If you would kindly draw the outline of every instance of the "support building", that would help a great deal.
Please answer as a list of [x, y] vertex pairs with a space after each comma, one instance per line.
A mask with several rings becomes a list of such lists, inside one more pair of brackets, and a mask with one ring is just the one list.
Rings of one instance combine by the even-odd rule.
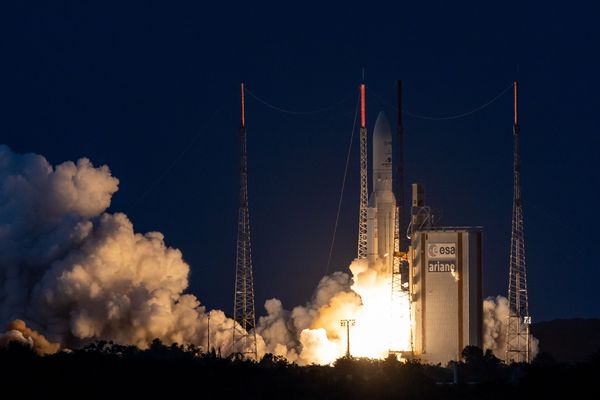
[[417, 184], [412, 184], [413, 202], [410, 228], [409, 271], [409, 288], [412, 300], [411, 311], [414, 356], [430, 363], [446, 363], [452, 360], [460, 360], [462, 351], [467, 344], [482, 347], [483, 343], [482, 331], [483, 327], [482, 314], [482, 235], [481, 228], [445, 227], [434, 226], [433, 215], [428, 207], [424, 205], [422, 188]]

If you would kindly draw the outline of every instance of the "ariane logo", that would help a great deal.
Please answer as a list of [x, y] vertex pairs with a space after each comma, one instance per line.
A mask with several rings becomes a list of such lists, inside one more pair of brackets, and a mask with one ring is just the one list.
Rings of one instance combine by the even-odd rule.
[[456, 243], [428, 243], [427, 252], [429, 259], [438, 259], [442, 260], [455, 259], [456, 257]]
[[449, 272], [453, 273], [456, 272], [456, 263], [453, 261], [432, 261], [428, 262], [428, 272]]

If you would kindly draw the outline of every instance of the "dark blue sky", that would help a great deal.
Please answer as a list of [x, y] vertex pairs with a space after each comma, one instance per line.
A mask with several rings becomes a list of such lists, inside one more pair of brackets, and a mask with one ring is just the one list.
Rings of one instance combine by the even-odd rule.
[[[235, 5], [208, 6], [201, 1], [185, 6], [162, 2], [87, 5], [53, 2], [53, 6], [20, 4], [1, 13], [0, 140], [19, 152], [39, 152], [55, 163], [87, 156], [97, 165], [106, 163], [122, 183], [110, 210], [128, 213], [138, 231], [157, 230], [165, 233], [167, 244], [181, 249], [192, 268], [191, 291], [210, 307], [232, 310], [238, 179], [238, 85], [243, 79], [251, 91], [272, 103], [291, 110], [320, 109], [347, 99], [324, 113], [297, 116], [280, 113], [248, 98], [250, 197], [257, 311], [267, 297], [280, 297], [288, 308], [307, 300], [325, 270], [361, 71], [366, 69], [368, 123], [371, 131], [377, 113], [395, 100], [395, 79], [404, 80], [406, 108], [416, 113], [439, 116], [464, 112], [483, 104], [516, 79], [520, 80], [524, 202], [531, 313], [536, 320], [570, 317], [600, 317], [599, 270], [593, 253], [598, 245], [598, 145], [599, 71], [597, 10], [563, 2], [545, 2], [540, 5], [504, 2], [459, 6], [452, 2], [410, 2], [385, 5], [279, 3], [275, 6]], [[470, 117], [445, 122], [406, 118], [406, 181], [424, 183], [429, 204], [442, 212], [444, 225], [484, 225], [485, 295], [506, 294], [512, 193], [511, 96], [507, 95]], [[355, 255], [358, 197], [357, 150], [355, 146], [332, 264], [335, 269], [344, 269]]]

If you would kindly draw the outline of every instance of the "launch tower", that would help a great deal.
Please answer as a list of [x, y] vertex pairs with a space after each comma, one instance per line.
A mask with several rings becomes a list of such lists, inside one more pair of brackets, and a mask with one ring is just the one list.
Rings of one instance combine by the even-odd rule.
[[359, 224], [358, 251], [357, 259], [363, 259], [367, 257], [367, 225], [368, 193], [368, 181], [367, 158], [367, 138], [365, 104], [365, 84], [360, 84], [360, 111], [361, 117], [360, 140], [360, 191]]
[[248, 190], [247, 153], [245, 119], [244, 85], [242, 82], [241, 88], [240, 151], [240, 187], [239, 200], [237, 245], [234, 302], [234, 309], [233, 313], [234, 319], [245, 331], [241, 333], [234, 324], [233, 333], [233, 351], [241, 351], [244, 355], [257, 359], [256, 334], [255, 330], [256, 325], [254, 301], [253, 278], [251, 252], [250, 229], [248, 199]]
[[528, 298], [525, 255], [521, 187], [520, 138], [520, 131], [518, 121], [518, 88], [516, 80], [514, 86], [513, 131], [514, 148], [513, 165], [513, 207], [512, 220], [511, 243], [509, 265], [509, 287], [508, 291], [509, 301], [509, 311], [506, 347], [506, 360], [516, 362], [530, 362], [530, 329], [531, 319], [528, 309]]

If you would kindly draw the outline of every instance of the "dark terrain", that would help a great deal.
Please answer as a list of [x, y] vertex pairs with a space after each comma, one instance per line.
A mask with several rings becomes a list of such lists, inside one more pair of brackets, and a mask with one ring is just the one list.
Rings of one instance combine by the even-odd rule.
[[583, 362], [591, 354], [600, 352], [600, 319], [571, 319], [567, 320], [556, 320], [536, 323], [532, 325], [532, 334], [540, 340], [540, 353], [546, 353], [558, 362], [569, 363]]
[[268, 354], [259, 363], [232, 358], [221, 358], [214, 354], [203, 354], [193, 346], [164, 345], [157, 340], [146, 350], [104, 342], [97, 342], [78, 350], [41, 357], [22, 344], [11, 343], [8, 348], [0, 349], [1, 384], [6, 394], [16, 392], [20, 398], [122, 398], [126, 396], [157, 398], [171, 398], [189, 395], [194, 398], [297, 399], [491, 399], [556, 397], [560, 394], [584, 390], [588, 398], [600, 398], [600, 388], [595, 382], [600, 371], [600, 354], [592, 355], [584, 362], [573, 364], [556, 363], [550, 355], [542, 355], [530, 365], [520, 364], [504, 365], [492, 354], [475, 347], [464, 348], [462, 362], [447, 366], [424, 365], [415, 360], [404, 365], [393, 358], [380, 361], [361, 359], [340, 359], [332, 366], [312, 366], [300, 367]]

